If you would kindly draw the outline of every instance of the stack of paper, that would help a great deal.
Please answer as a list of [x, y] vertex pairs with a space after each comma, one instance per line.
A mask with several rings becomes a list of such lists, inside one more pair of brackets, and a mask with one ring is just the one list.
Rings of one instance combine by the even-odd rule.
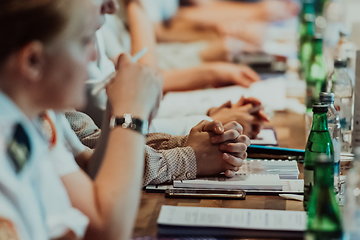
[[270, 160], [266, 160], [254, 159], [252, 160], [245, 160], [237, 173], [238, 174], [278, 174], [280, 177], [280, 179], [298, 179], [299, 171], [297, 163], [297, 161]]
[[158, 221], [159, 235], [191, 235], [193, 236], [208, 235], [216, 237], [266, 237], [289, 238], [293, 239], [302, 237], [306, 229], [307, 221], [307, 216], [305, 212], [301, 211], [262, 210], [242, 209], [216, 208], [190, 207], [168, 206], [162, 206]]
[[224, 176], [216, 177], [200, 178], [192, 180], [178, 180], [173, 182], [174, 188], [188, 188], [225, 189], [258, 190], [277, 190], [281, 191], [283, 189], [283, 185], [278, 175], [274, 174], [273, 175], [267, 174], [237, 174], [232, 178], [228, 178]]
[[[304, 182], [303, 178], [299, 180], [281, 180], [282, 184], [282, 190], [270, 190], [272, 189], [264, 190], [256, 190], [258, 189], [245, 190], [247, 194], [247, 195], [252, 194], [299, 194], [303, 193]], [[145, 187], [146, 192], [160, 192], [164, 193], [168, 189], [174, 189], [174, 185], [149, 185]]]

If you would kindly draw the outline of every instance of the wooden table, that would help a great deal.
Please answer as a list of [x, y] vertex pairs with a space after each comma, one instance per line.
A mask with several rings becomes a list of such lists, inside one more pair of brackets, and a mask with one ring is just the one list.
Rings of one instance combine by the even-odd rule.
[[[134, 237], [151, 236], [157, 236], [157, 219], [162, 205], [184, 206], [205, 207], [236, 208], [262, 209], [285, 210], [303, 211], [302, 202], [290, 200], [286, 200], [278, 196], [255, 196], [248, 195], [245, 200], [216, 200], [194, 199], [173, 199], [165, 198], [163, 193], [147, 193], [143, 192], [140, 206], [133, 234]], [[274, 127], [277, 134], [279, 146], [293, 148], [304, 149], [305, 145], [304, 115], [285, 112], [277, 112], [268, 125]], [[299, 165], [300, 170], [302, 173], [302, 165]], [[300, 178], [302, 178], [302, 174], [301, 172]]]

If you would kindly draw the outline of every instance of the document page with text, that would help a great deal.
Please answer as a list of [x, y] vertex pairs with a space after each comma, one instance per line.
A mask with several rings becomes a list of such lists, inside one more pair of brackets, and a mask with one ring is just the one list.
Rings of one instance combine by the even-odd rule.
[[242, 229], [263, 230], [286, 231], [294, 231], [301, 232], [306, 230], [307, 222], [307, 216], [305, 212], [301, 211], [264, 210], [244, 209], [216, 208], [190, 207], [170, 206], [162, 206], [160, 214], [158, 218], [158, 224], [161, 225], [188, 227], [204, 227], [227, 228]]

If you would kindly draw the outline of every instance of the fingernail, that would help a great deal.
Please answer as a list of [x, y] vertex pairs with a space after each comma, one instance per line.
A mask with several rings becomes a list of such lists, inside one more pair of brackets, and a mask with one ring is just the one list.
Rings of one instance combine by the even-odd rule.
[[216, 129], [218, 132], [222, 132], [223, 130], [223, 128], [219, 126], [217, 126]]
[[230, 159], [229, 158], [229, 155], [225, 153], [223, 155], [223, 159], [226, 160]]

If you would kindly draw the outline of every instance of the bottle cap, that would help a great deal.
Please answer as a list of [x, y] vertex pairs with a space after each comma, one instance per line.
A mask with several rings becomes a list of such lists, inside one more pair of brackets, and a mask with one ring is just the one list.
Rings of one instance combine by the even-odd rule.
[[337, 68], [347, 67], [347, 61], [343, 59], [336, 59], [334, 62], [334, 67]]
[[313, 112], [316, 113], [327, 113], [328, 109], [328, 105], [326, 104], [314, 104], [313, 107]]
[[320, 96], [320, 101], [321, 103], [325, 103], [330, 104], [334, 102], [334, 95], [335, 97], [334, 93], [328, 92], [322, 92], [318, 95]]
[[316, 163], [332, 163], [333, 165], [334, 161], [333, 156], [329, 156], [325, 154], [322, 154], [318, 156], [316, 160]]

